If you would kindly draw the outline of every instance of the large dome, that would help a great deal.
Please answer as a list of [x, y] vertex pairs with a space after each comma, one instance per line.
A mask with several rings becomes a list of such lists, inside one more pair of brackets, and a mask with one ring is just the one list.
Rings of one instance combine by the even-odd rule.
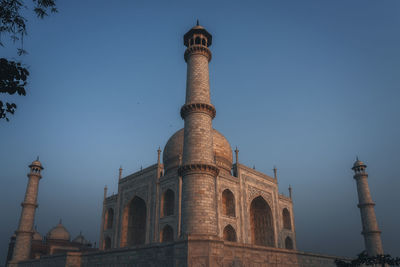
[[47, 239], [60, 240], [64, 240], [69, 241], [70, 239], [70, 235], [68, 231], [66, 229], [61, 223], [61, 220], [60, 223], [49, 231], [47, 234]]
[[[178, 167], [180, 162], [180, 156], [182, 156], [183, 151], [184, 133], [184, 129], [181, 129], [171, 136], [164, 148], [163, 157], [164, 168], [168, 173], [168, 170]], [[232, 165], [232, 152], [231, 147], [228, 141], [221, 133], [214, 129], [213, 130], [213, 145], [215, 156], [217, 166], [226, 171], [230, 172]]]

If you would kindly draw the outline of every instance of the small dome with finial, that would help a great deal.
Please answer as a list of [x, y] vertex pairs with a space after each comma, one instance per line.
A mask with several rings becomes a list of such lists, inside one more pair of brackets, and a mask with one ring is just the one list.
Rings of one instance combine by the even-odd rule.
[[358, 168], [360, 167], [364, 167], [365, 169], [366, 165], [366, 164], [358, 159], [358, 158], [357, 156], [355, 163], [354, 161], [353, 167], [352, 169]]
[[32, 239], [35, 241], [42, 241], [43, 239], [39, 232], [37, 230], [35, 226], [34, 233]]
[[77, 237], [73, 239], [73, 242], [77, 243], [84, 244], [84, 245], [89, 244], [89, 240], [88, 242], [82, 234], [82, 233], [81, 231]]
[[35, 167], [39, 167], [37, 168], [43, 169], [43, 167], [40, 161], [39, 160], [39, 156], [36, 157], [38, 158], [29, 165], [30, 168]]
[[[204, 44], [204, 46], [209, 47], [212, 43], [212, 36], [205, 28], [200, 25], [198, 19], [196, 25], [189, 30], [184, 36], [184, 45], [188, 47], [193, 43], [194, 44]], [[198, 40], [202, 40], [205, 42], [195, 43], [193, 40], [197, 38], [201, 38]]]
[[56, 226], [50, 230], [47, 234], [47, 239], [60, 240], [64, 240], [69, 241], [70, 239], [70, 235], [66, 228], [62, 225], [61, 220], [60, 221], [57, 226]]

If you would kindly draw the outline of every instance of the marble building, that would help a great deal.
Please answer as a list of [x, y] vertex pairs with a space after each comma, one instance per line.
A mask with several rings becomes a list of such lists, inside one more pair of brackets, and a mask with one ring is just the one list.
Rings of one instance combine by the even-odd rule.
[[[214, 128], [212, 122], [216, 115], [216, 109], [213, 105], [210, 96], [209, 73], [208, 67], [212, 57], [210, 47], [212, 43], [212, 35], [203, 27], [197, 24], [184, 35], [183, 42], [186, 47], [184, 56], [187, 66], [186, 99], [179, 112], [184, 122], [184, 127], [171, 136], [162, 151], [158, 149], [157, 163], [124, 177], [120, 168], [117, 194], [109, 196], [105, 187], [100, 232], [100, 251], [86, 252], [69, 252], [57, 255], [44, 256], [39, 259], [20, 261], [17, 266], [194, 266], [335, 266], [334, 261], [337, 257], [297, 251], [295, 224], [290, 187], [288, 197], [279, 193], [276, 171], [272, 177], [240, 163], [238, 149], [232, 150], [228, 140]], [[373, 218], [369, 202], [365, 206], [370, 207], [364, 213], [366, 218]], [[374, 242], [381, 242], [376, 237], [377, 227], [369, 230], [375, 237]], [[356, 175], [358, 180], [360, 167], [355, 165]]]

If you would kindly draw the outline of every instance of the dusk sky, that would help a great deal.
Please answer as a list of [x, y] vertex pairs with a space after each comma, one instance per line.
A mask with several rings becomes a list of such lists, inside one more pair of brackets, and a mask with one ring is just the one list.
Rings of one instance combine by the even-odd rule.
[[26, 97], [0, 95], [2, 100], [14, 100], [19, 107], [10, 122], [0, 121], [0, 265], [4, 264], [9, 239], [17, 227], [27, 182], [28, 165], [39, 155], [44, 168], [39, 186], [38, 208], [35, 223], [39, 232], [44, 235], [61, 220], [74, 239], [81, 231], [86, 238], [98, 244], [104, 185], [108, 186], [110, 194], [117, 191], [118, 169], [122, 165], [124, 176], [156, 163], [158, 146], [163, 148], [169, 137], [183, 126], [179, 111], [185, 100], [186, 66], [184, 59], [183, 36], [198, 20], [213, 36], [210, 78], [211, 99], [218, 113], [212, 125], [228, 139], [233, 149], [238, 146], [240, 162], [272, 176], [273, 165], [278, 168], [279, 191], [287, 194], [289, 183], [293, 189], [294, 215], [298, 249], [303, 251], [344, 256], [355, 256], [364, 249], [356, 186], [351, 168], [357, 155], [367, 164], [368, 180], [382, 237], [384, 252], [400, 257], [399, 170], [400, 148], [400, 0], [347, 0], [325, 1], [318, 0], [232, 1], [60, 1], [56, 3], [60, 12], [40, 21], [28, 12], [28, 34], [23, 44], [29, 55], [18, 57], [16, 53], [17, 46], [6, 42], [0, 56], [24, 61], [31, 73]]

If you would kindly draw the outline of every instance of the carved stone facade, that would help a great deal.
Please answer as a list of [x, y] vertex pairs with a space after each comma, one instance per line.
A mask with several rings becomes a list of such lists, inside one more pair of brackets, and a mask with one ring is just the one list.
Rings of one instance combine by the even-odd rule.
[[[182, 239], [181, 223], [182, 189], [181, 183], [182, 179], [177, 169], [160, 177], [160, 173], [164, 173], [163, 164], [159, 163], [119, 180], [118, 194], [107, 197], [104, 201], [104, 211], [102, 237], [100, 248], [109, 249], [128, 247], [135, 245], [158, 243], [163, 243], [163, 231], [166, 227], [172, 231], [173, 239], [168, 241], [178, 241]], [[296, 243], [292, 199], [278, 193], [277, 179], [268, 176], [241, 164], [233, 164], [232, 166], [235, 170], [236, 176], [224, 174], [216, 176], [216, 213], [217, 239], [224, 240], [224, 228], [229, 227], [231, 233], [235, 236], [236, 242], [248, 244], [257, 244], [252, 236], [258, 236], [260, 232], [255, 232], [258, 228], [262, 229], [266, 227], [271, 229], [272, 242], [267, 246], [278, 248], [285, 248], [285, 240], [289, 237], [291, 245], [290, 249], [296, 249]], [[252, 216], [251, 211], [252, 203], [258, 199], [265, 202], [264, 206], [270, 219], [269, 223], [261, 220], [257, 229], [252, 229], [253, 220], [257, 215]], [[129, 244], [128, 240], [135, 229], [129, 220], [130, 217], [142, 217], [146, 217], [140, 232], [146, 237]], [[144, 211], [137, 209], [139, 199]], [[284, 211], [286, 215], [286, 228], [283, 215]], [[199, 229], [207, 225], [198, 225]], [[115, 219], [110, 222], [110, 215]], [[104, 242], [111, 239], [111, 243]]]

